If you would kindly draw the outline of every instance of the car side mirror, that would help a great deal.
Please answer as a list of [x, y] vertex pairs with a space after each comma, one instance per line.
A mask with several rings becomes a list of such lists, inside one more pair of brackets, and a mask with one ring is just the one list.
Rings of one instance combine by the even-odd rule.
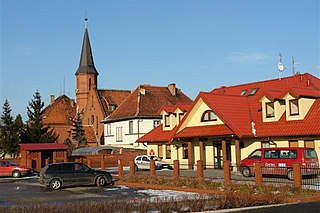
[[11, 165], [6, 165], [6, 167], [9, 167]]

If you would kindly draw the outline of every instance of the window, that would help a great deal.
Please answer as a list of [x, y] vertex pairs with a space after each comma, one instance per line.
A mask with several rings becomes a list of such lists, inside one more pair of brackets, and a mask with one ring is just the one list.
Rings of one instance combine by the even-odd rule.
[[274, 103], [275, 102], [270, 102], [266, 103], [266, 117], [269, 118], [273, 117], [275, 116]]
[[162, 145], [158, 145], [158, 157], [163, 158], [163, 146]]
[[111, 124], [106, 124], [106, 135], [110, 136], [111, 134]]
[[243, 90], [240, 92], [240, 96], [243, 96], [247, 91], [248, 90]]
[[266, 150], [264, 154], [264, 158], [270, 159], [271, 158], [279, 158], [280, 156], [280, 150]]
[[94, 122], [94, 115], [92, 115], [91, 119], [91, 123], [93, 126]]
[[183, 155], [183, 159], [188, 159], [188, 145], [186, 144], [182, 144]]
[[133, 134], [133, 121], [129, 121], [129, 134]]
[[89, 91], [91, 88], [91, 83], [92, 85], [91, 79], [90, 77], [89, 80]]
[[270, 146], [270, 142], [268, 141], [262, 141], [261, 144], [261, 148], [269, 148]]
[[170, 125], [170, 119], [169, 115], [165, 115], [165, 127], [169, 127]]
[[261, 150], [258, 150], [254, 152], [247, 158], [252, 159], [260, 159], [262, 155], [262, 154]]
[[255, 95], [259, 88], [255, 88], [247, 95], [250, 96], [254, 96]]
[[305, 158], [317, 158], [317, 154], [316, 154], [315, 150], [311, 149], [306, 149], [308, 150], [304, 150], [304, 154]]
[[116, 107], [115, 105], [109, 105], [109, 109], [110, 111], [114, 111]]
[[211, 121], [217, 121], [217, 117], [213, 111], [212, 110], [208, 110], [204, 112], [201, 119], [202, 122]]
[[298, 142], [298, 140], [289, 140], [289, 147], [299, 147]]
[[289, 101], [290, 111], [290, 115], [299, 115], [299, 107], [298, 100], [296, 99], [292, 100]]
[[153, 123], [153, 127], [155, 128], [161, 124], [161, 121], [159, 120], [154, 120]]
[[116, 127], [116, 141], [118, 142], [122, 142], [123, 141], [122, 128], [123, 127]]
[[99, 129], [98, 131], [99, 124], [99, 120], [97, 115], [96, 118], [96, 135], [98, 135], [98, 134]]
[[166, 145], [166, 159], [171, 159], [171, 145]]

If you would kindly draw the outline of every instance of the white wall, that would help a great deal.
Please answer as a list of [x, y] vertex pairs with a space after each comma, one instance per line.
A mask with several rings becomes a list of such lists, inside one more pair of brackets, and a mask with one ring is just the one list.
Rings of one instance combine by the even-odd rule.
[[[146, 147], [141, 144], [135, 143], [137, 139], [141, 137], [145, 134], [152, 130], [154, 127], [154, 121], [156, 120], [160, 121], [160, 119], [131, 119], [129, 120], [121, 121], [104, 124], [104, 145], [119, 146], [121, 146], [127, 148], [140, 148], [147, 149], [147, 147]], [[116, 133], [117, 127], [122, 127], [122, 141], [116, 141]], [[133, 134], [129, 134], [129, 122], [133, 120]], [[106, 135], [108, 131], [107, 130], [107, 126], [111, 124], [111, 135]]]

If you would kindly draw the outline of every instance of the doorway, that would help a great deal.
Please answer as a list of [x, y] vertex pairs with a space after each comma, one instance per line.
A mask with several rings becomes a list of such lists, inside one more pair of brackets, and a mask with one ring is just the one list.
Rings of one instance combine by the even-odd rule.
[[[222, 169], [223, 167], [223, 156], [222, 143], [220, 142], [213, 142], [214, 152], [214, 168], [217, 169]], [[226, 151], [227, 154], [226, 159], [231, 161], [231, 143], [229, 142], [227, 142], [226, 145], [227, 150]]]

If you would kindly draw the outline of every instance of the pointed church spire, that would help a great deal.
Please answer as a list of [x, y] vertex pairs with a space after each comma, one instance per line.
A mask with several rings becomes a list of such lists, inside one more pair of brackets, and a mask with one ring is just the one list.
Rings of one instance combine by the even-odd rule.
[[76, 75], [82, 73], [94, 74], [98, 75], [99, 74], [96, 69], [94, 65], [93, 57], [90, 43], [88, 31], [87, 26], [87, 22], [88, 20], [87, 15], [84, 20], [85, 20], [85, 29], [82, 47], [81, 56], [80, 60], [79, 67], [76, 72]]

